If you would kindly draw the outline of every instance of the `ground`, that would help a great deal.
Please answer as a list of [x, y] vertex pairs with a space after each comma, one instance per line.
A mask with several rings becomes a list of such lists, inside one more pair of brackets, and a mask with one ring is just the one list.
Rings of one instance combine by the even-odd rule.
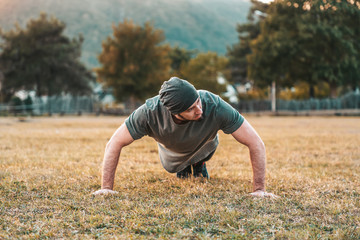
[[250, 198], [252, 175], [247, 148], [236, 142], [231, 136], [220, 133], [220, 145], [214, 156], [207, 165], [211, 177], [209, 181], [198, 179], [180, 180], [163, 169], [158, 158], [156, 143], [150, 138], [146, 137], [124, 148], [117, 171], [115, 189], [121, 193], [114, 196], [91, 196], [92, 192], [100, 188], [101, 164], [105, 146], [112, 134], [125, 119], [118, 117], [104, 117], [84, 116], [74, 117], [30, 118], [22, 121], [11, 117], [0, 118], [0, 239], [20, 238], [25, 239], [50, 238], [81, 239], [158, 239], [210, 239], [360, 239], [360, 118], [342, 117], [266, 117], [246, 116], [265, 142], [267, 149], [267, 190], [280, 196], [277, 200]]

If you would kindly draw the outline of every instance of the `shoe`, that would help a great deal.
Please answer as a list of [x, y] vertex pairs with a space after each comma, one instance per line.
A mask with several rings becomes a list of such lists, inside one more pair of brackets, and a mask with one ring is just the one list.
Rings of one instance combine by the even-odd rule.
[[177, 172], [177, 177], [180, 178], [184, 178], [182, 179], [188, 178], [190, 177], [192, 173], [191, 169], [191, 165], [190, 165], [181, 171]]
[[191, 166], [193, 166], [193, 176], [196, 177], [200, 177], [201, 175], [205, 178], [209, 179], [209, 175], [206, 167], [206, 163], [204, 161], [200, 161], [202, 162], [197, 163]]

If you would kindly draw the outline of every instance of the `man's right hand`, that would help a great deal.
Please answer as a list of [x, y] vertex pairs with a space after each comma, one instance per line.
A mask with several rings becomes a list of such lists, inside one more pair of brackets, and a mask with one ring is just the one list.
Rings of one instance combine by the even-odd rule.
[[108, 189], [101, 189], [99, 190], [98, 190], [92, 193], [92, 195], [103, 195], [114, 194], [118, 194], [119, 192]]
[[252, 193], [249, 194], [254, 197], [265, 198], [270, 198], [275, 199], [280, 197], [274, 194], [259, 190], [257, 191], [256, 191]]

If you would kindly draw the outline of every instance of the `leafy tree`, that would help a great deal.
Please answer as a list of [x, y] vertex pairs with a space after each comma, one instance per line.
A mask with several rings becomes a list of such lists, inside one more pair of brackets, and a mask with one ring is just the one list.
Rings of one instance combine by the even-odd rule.
[[195, 88], [208, 90], [216, 94], [221, 94], [226, 90], [225, 86], [218, 83], [218, 73], [227, 74], [227, 70], [228, 60], [226, 57], [222, 57], [213, 52], [209, 52], [207, 53], [202, 53], [198, 54], [195, 58], [191, 59], [188, 64], [182, 66], [180, 70], [180, 77], [186, 79], [194, 84]]
[[260, 33], [257, 37], [251, 41], [251, 46], [252, 52], [247, 56], [248, 68], [248, 77], [254, 80], [257, 86], [265, 87], [271, 85], [272, 81], [276, 81], [278, 86], [289, 87], [293, 85], [292, 79], [287, 75], [289, 68], [289, 63], [294, 57], [297, 46], [296, 41], [298, 38], [298, 10], [302, 10], [295, 8], [289, 8], [285, 2], [286, 1], [278, 1], [270, 4], [270, 6], [266, 13], [267, 17], [260, 25]]
[[109, 36], [102, 44], [103, 51], [98, 57], [99, 61], [103, 67], [96, 69], [98, 76], [98, 80], [108, 87], [112, 87], [115, 98], [119, 101], [123, 101], [129, 98], [133, 100], [142, 100], [157, 93], [163, 81], [169, 79], [170, 61], [168, 55], [170, 48], [168, 45], [160, 45], [165, 38], [162, 30], [157, 30], [147, 21], [143, 27], [135, 24], [131, 21], [120, 22], [117, 26], [113, 25], [113, 37]]
[[1, 52], [0, 57], [0, 71], [4, 73], [4, 78], [1, 91], [5, 99], [3, 100], [8, 100], [17, 90], [35, 90], [38, 96], [46, 95], [51, 96], [63, 93], [80, 94], [88, 94], [93, 91], [89, 83], [95, 79], [79, 60], [81, 52], [82, 36], [77, 38], [71, 39], [63, 35], [65, 24], [54, 17], [48, 18], [46, 14], [42, 13], [38, 19], [32, 19], [26, 24], [26, 29], [23, 29], [17, 24], [14, 29], [8, 32], [1, 31], [0, 34], [4, 41], [0, 45]]
[[267, 12], [268, 16], [261, 24], [261, 34], [251, 42], [252, 53], [248, 57], [248, 74], [257, 84], [268, 85], [274, 80], [283, 87], [290, 87], [298, 81], [306, 81], [310, 86], [310, 98], [315, 96], [315, 85], [323, 81], [329, 83], [334, 97], [338, 85], [358, 84], [360, 74], [359, 65], [359, 39], [360, 5], [358, 1], [317, 0], [310, 1], [298, 0], [286, 0], [272, 2]]
[[178, 75], [181, 67], [181, 65], [186, 64], [190, 61], [193, 55], [197, 53], [196, 52], [195, 50], [189, 50], [182, 48], [178, 47], [180, 46], [176, 46], [172, 48], [171, 49], [169, 53], [169, 58], [171, 59], [171, 63], [172, 75]]
[[[307, 82], [303, 81], [299, 81], [295, 83], [293, 87], [289, 88], [284, 88], [280, 89], [278, 96], [281, 99], [288, 100], [295, 99], [300, 100], [309, 99], [310, 95], [310, 86]], [[314, 96], [317, 98], [326, 98], [329, 96], [330, 92], [330, 88], [328, 83], [324, 82], [318, 82], [314, 87]]]
[[359, 86], [360, 80], [360, 31], [359, 27], [360, 19], [360, 1], [339, 1], [333, 0], [321, 1], [319, 0], [314, 2], [309, 11], [305, 16], [307, 21], [314, 24], [307, 24], [307, 31], [313, 34], [315, 38], [322, 39], [322, 44], [313, 45], [313, 51], [317, 60], [314, 65], [314, 71], [317, 79], [322, 80], [329, 84], [331, 91], [331, 96], [335, 98], [338, 87], [350, 85], [353, 87]]
[[242, 83], [248, 82], [247, 73], [247, 61], [246, 56], [251, 53], [250, 42], [258, 36], [260, 32], [260, 21], [264, 20], [266, 11], [269, 5], [259, 1], [251, 0], [252, 6], [249, 11], [248, 18], [247, 16], [248, 22], [243, 24], [238, 24], [237, 27], [239, 42], [227, 48], [227, 55], [229, 59], [229, 66], [231, 73], [231, 82]]

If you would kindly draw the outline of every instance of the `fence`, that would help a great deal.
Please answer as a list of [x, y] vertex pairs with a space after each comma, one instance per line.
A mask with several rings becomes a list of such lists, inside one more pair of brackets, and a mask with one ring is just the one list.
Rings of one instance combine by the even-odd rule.
[[[325, 98], [327, 99], [320, 99], [298, 100], [282, 100], [278, 99], [276, 102], [276, 111], [288, 111], [297, 112], [332, 110], [356, 109], [360, 109], [360, 94], [356, 92], [351, 92], [341, 97], [336, 99]], [[233, 107], [237, 108], [240, 112], [246, 113], [264, 111], [271, 111], [271, 100], [249, 100], [247, 101], [239, 101], [241, 102]]]
[[[0, 116], [9, 114], [20, 115], [25, 115], [62, 114], [60, 115], [69, 114], [97, 113], [121, 115], [131, 113], [125, 109], [111, 109], [105, 112], [102, 108], [96, 97], [81, 97], [72, 96], [66, 95], [68, 96], [35, 98], [33, 100], [33, 104], [29, 105], [0, 105]], [[320, 99], [298, 100], [282, 100], [278, 99], [276, 103], [276, 109], [278, 112], [285, 111], [299, 113], [313, 111], [336, 110], [346, 110], [353, 109], [360, 110], [360, 93], [352, 92], [336, 99]], [[249, 101], [241, 101], [236, 105], [232, 105], [242, 113], [261, 112], [271, 112], [271, 100], [251, 100]]]
[[67, 95], [65, 96], [41, 97], [37, 97], [32, 100], [33, 103], [30, 105], [20, 104], [22, 105], [0, 105], [0, 115], [6, 115], [10, 114], [19, 115], [37, 115], [50, 114], [48, 115], [57, 114], [62, 114], [60, 115], [69, 114], [73, 114], [92, 113], [96, 111], [98, 105], [95, 97], [79, 96], [73, 96]]

